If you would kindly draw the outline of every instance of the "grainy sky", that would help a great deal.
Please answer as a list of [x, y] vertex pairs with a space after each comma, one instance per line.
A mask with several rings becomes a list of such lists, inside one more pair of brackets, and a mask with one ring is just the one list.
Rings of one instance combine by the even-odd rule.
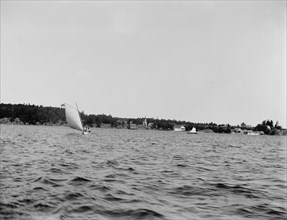
[[26, 103], [56, 107], [65, 102], [72, 104], [76, 102], [81, 110], [88, 114], [110, 114], [116, 117], [148, 117], [203, 122], [228, 123], [235, 125], [242, 123], [256, 125], [266, 119], [271, 119], [286, 127], [286, 1], [143, 1], [5, 1], [1, 2], [1, 103]]

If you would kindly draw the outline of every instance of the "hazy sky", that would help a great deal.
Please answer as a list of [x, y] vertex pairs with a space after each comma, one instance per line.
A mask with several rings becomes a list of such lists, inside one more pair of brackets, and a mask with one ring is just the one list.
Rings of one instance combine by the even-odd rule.
[[65, 102], [72, 104], [76, 102], [81, 110], [88, 114], [110, 114], [116, 117], [148, 117], [203, 122], [228, 123], [235, 125], [244, 122], [253, 126], [267, 119], [278, 120], [280, 125], [286, 127], [286, 1], [273, 1], [108, 1], [1, 1], [1, 103], [26, 103], [58, 107]]

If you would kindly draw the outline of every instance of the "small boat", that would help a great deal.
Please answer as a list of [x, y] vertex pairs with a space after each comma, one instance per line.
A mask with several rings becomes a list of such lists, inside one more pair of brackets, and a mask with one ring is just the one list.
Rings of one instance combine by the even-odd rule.
[[196, 128], [194, 127], [193, 126], [192, 130], [187, 132], [189, 134], [197, 134]]
[[82, 133], [82, 134], [86, 134], [88, 133], [84, 130], [80, 115], [79, 111], [78, 110], [77, 104], [76, 103], [76, 108], [68, 104], [64, 103], [64, 104], [60, 105], [65, 107], [65, 113], [67, 124], [68, 124], [70, 128], [75, 129], [83, 132]]
[[246, 133], [247, 135], [256, 136], [261, 134], [259, 132], [255, 132], [251, 131]]

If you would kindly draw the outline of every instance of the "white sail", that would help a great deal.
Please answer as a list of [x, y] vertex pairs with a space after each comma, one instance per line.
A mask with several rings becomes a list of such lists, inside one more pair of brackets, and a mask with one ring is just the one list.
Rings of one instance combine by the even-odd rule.
[[83, 131], [83, 128], [81, 120], [78, 109], [77, 109], [72, 106], [68, 104], [62, 104], [65, 106], [65, 110], [66, 120], [69, 126], [70, 127], [77, 130]]
[[196, 129], [194, 126], [191, 131], [188, 132], [188, 134], [197, 134]]

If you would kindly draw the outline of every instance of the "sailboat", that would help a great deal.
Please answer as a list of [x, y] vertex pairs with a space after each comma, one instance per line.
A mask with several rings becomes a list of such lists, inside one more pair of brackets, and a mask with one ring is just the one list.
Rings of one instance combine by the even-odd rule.
[[191, 131], [187, 132], [189, 134], [197, 134], [196, 128], [194, 126]]
[[69, 127], [77, 130], [82, 131], [83, 134], [87, 134], [84, 129], [82, 123], [78, 109], [77, 105], [76, 103], [76, 108], [68, 104], [65, 103], [60, 106], [66, 107], [65, 108], [65, 114], [67, 123], [69, 126]]

